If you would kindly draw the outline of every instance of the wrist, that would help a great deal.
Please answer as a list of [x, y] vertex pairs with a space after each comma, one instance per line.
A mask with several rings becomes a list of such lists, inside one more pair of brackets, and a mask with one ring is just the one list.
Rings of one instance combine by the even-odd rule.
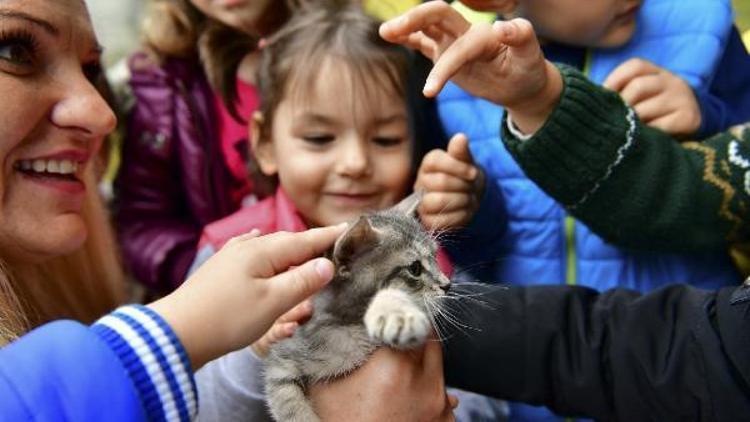
[[543, 85], [536, 95], [532, 95], [522, 102], [506, 107], [514, 125], [522, 132], [526, 134], [533, 134], [542, 127], [555, 108], [560, 99], [563, 88], [563, 81], [559, 69], [549, 61], [545, 61], [545, 81]]

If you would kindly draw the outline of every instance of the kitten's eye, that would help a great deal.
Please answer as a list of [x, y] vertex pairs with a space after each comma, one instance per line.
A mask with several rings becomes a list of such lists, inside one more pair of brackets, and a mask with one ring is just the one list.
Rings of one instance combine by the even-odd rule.
[[413, 263], [409, 265], [408, 270], [409, 274], [415, 277], [420, 277], [422, 273], [423, 267], [420, 261], [414, 261]]

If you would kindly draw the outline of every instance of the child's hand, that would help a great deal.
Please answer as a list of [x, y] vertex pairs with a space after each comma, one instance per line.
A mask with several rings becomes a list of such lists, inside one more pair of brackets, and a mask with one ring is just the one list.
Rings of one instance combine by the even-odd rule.
[[644, 123], [676, 136], [688, 136], [694, 134], [701, 126], [701, 116], [700, 107], [692, 89], [683, 79], [654, 64], [642, 59], [631, 59], [617, 67], [607, 78], [604, 83], [605, 87], [617, 91], [628, 105], [632, 107]]
[[381, 36], [388, 41], [406, 45], [420, 51], [435, 63], [424, 87], [424, 94], [429, 97], [435, 96], [450, 79], [470, 93], [504, 106], [512, 113], [514, 122], [524, 132], [531, 133], [540, 127], [554, 108], [562, 91], [562, 79], [556, 67], [545, 60], [531, 25], [528, 21], [521, 19], [471, 25], [456, 11], [444, 2], [434, 1], [419, 5], [401, 16], [384, 23], [380, 29]]
[[425, 192], [418, 211], [422, 222], [429, 230], [440, 230], [458, 228], [465, 225], [472, 218], [480, 203], [484, 188], [484, 176], [482, 171], [474, 165], [474, 161], [468, 146], [468, 141], [465, 135], [457, 134], [450, 140], [447, 151], [436, 149], [429, 152], [424, 158], [420, 166], [415, 184], [415, 190], [420, 189]]
[[263, 358], [267, 356], [272, 345], [284, 339], [291, 337], [301, 323], [312, 315], [313, 309], [311, 300], [306, 300], [293, 308], [288, 312], [281, 316], [267, 332], [257, 341], [251, 345], [253, 350], [257, 356]]
[[281, 232], [261, 237], [253, 233], [232, 239], [203, 265], [181, 286], [173, 293], [149, 305], [167, 321], [179, 338], [187, 351], [194, 369], [222, 355], [249, 345], [262, 336], [281, 315], [322, 288], [333, 276], [333, 264], [325, 258], [314, 259], [330, 248], [345, 229], [345, 225], [315, 229], [299, 233]]

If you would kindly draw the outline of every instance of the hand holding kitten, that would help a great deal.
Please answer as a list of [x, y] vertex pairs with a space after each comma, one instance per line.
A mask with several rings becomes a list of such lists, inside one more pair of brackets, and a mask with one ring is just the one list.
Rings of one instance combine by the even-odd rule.
[[475, 164], [468, 146], [468, 141], [465, 135], [457, 134], [450, 140], [447, 151], [436, 149], [429, 152], [424, 158], [418, 171], [415, 189], [424, 191], [424, 196], [418, 210], [421, 222], [430, 230], [439, 230], [459, 228], [467, 224], [472, 218], [479, 206], [484, 190], [484, 174]]

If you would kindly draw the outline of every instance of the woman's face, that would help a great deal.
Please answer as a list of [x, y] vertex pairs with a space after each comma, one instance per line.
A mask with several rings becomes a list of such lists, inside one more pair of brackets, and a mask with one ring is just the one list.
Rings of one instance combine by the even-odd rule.
[[255, 35], [263, 35], [262, 21], [270, 19], [269, 15], [274, 14], [274, 9], [282, 8], [283, 1], [263, 0], [189, 0], [192, 4], [207, 16], [243, 32]]
[[0, 0], [0, 131], [0, 249], [5, 257], [34, 261], [71, 252], [80, 247], [88, 235], [82, 213], [86, 191], [97, 188], [84, 182], [83, 176], [105, 137], [117, 124], [114, 114], [91, 83], [99, 74], [100, 49], [94, 34], [83, 0]]

